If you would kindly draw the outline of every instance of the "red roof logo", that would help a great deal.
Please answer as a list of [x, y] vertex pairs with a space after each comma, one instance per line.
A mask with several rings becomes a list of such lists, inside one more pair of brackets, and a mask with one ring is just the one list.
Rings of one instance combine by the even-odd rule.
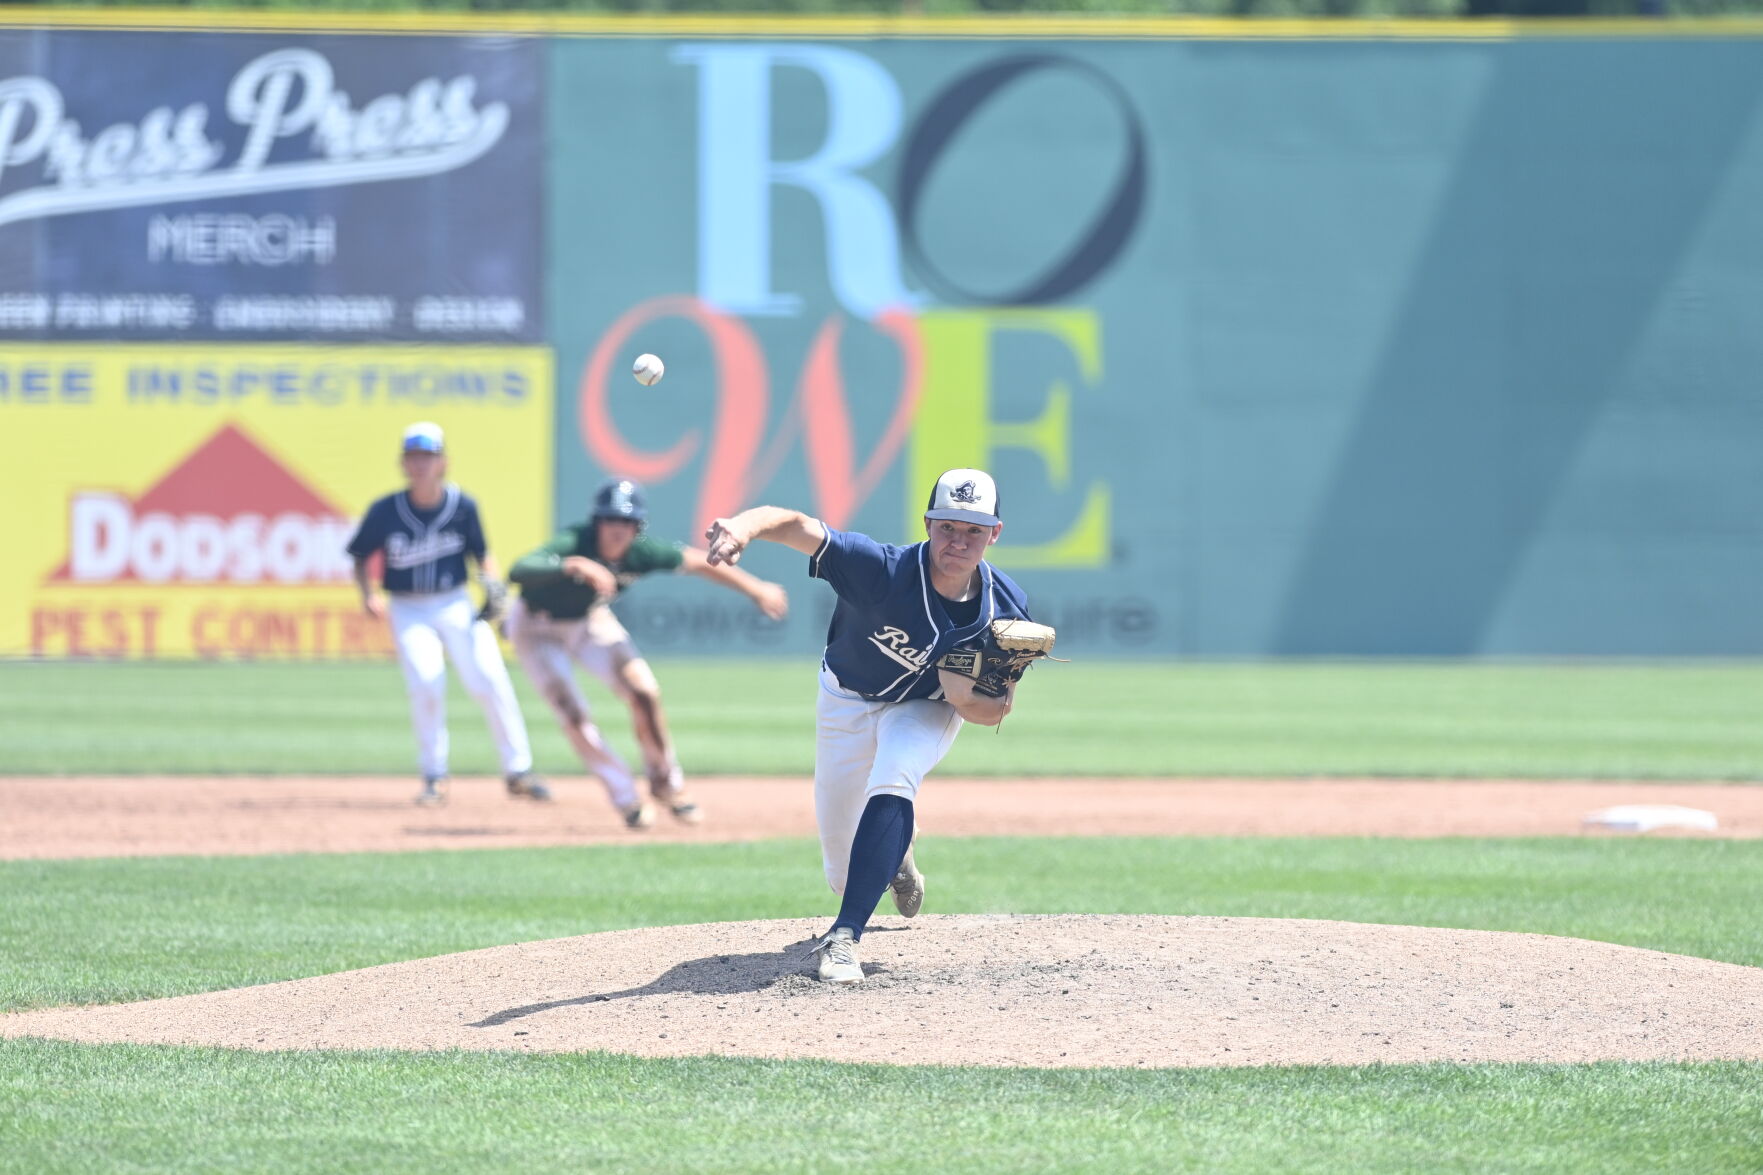
[[135, 500], [114, 491], [76, 491], [69, 506], [69, 558], [47, 578], [54, 583], [259, 583], [304, 584], [348, 582], [352, 563], [344, 548], [355, 523], [298, 478], [236, 426], [228, 424]]

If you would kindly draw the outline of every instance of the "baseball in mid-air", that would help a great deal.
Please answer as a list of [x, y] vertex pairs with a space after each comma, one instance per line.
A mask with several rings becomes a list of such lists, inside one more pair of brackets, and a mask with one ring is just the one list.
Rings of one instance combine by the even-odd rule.
[[638, 382], [646, 386], [651, 386], [659, 382], [666, 371], [662, 360], [654, 354], [644, 353], [635, 360], [632, 369], [633, 376]]

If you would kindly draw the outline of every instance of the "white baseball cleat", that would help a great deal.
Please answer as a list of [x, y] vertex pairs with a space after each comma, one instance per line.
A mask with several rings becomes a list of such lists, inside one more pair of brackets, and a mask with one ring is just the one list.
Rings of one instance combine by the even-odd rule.
[[440, 806], [445, 804], [447, 799], [447, 778], [442, 777], [425, 777], [420, 791], [414, 802], [419, 806]]
[[860, 983], [864, 977], [850, 927], [836, 927], [812, 949], [819, 955], [818, 974], [820, 981], [844, 985]]
[[643, 802], [639, 802], [627, 808], [621, 809], [620, 813], [627, 828], [636, 831], [648, 829], [655, 823], [655, 812], [652, 806]]
[[911, 847], [909, 847], [899, 871], [890, 884], [894, 904], [899, 913], [906, 918], [911, 918], [919, 914], [925, 894], [925, 877], [916, 867]]

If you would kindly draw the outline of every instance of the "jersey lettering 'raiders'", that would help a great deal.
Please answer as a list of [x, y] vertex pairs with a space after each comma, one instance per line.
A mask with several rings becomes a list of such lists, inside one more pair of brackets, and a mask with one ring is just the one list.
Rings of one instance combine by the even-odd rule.
[[416, 508], [404, 490], [373, 502], [347, 547], [350, 556], [361, 559], [383, 549], [385, 553], [382, 585], [387, 592], [425, 594], [447, 591], [464, 585], [468, 580], [466, 553], [481, 562], [487, 549], [476, 502], [456, 485], [448, 484], [440, 505], [428, 511]]
[[828, 537], [810, 561], [810, 576], [828, 581], [838, 595], [823, 660], [844, 688], [873, 700], [890, 702], [942, 696], [937, 674], [929, 670], [942, 655], [961, 644], [975, 642], [993, 619], [1030, 619], [1023, 589], [985, 561], [980, 562], [982, 584], [975, 616], [959, 624], [931, 585], [927, 542], [905, 546], [881, 544], [860, 533], [839, 531], [823, 525]]

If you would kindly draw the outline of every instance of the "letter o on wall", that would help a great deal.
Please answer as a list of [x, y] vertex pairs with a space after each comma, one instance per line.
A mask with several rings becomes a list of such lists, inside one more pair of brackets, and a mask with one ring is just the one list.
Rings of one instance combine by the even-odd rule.
[[[1143, 210], [1146, 184], [1146, 153], [1143, 127], [1124, 90], [1112, 77], [1086, 62], [1050, 55], [1028, 55], [1002, 59], [963, 75], [935, 97], [913, 127], [902, 156], [896, 200], [903, 248], [920, 276], [945, 300], [972, 304], [1025, 306], [1049, 303], [1075, 292], [1107, 268], [1128, 242]], [[1064, 69], [1088, 78], [1110, 97], [1127, 129], [1129, 154], [1106, 206], [1084, 237], [1058, 262], [1019, 289], [988, 294], [962, 289], [932, 264], [919, 241], [917, 222], [921, 197], [929, 174], [953, 137], [975, 112], [1001, 90], [1028, 73], [1045, 69]]]

